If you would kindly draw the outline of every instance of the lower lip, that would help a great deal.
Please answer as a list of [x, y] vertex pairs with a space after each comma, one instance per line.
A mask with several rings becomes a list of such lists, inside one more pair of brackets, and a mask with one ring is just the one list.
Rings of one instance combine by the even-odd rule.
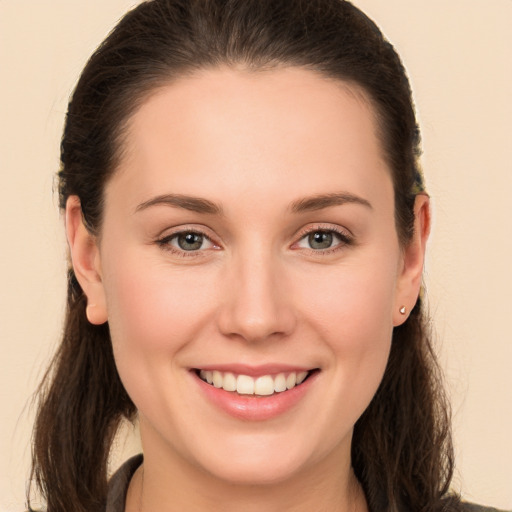
[[236, 418], [249, 421], [265, 421], [276, 417], [288, 411], [298, 404], [307, 394], [315, 380], [319, 372], [317, 370], [312, 374], [301, 384], [289, 390], [271, 395], [267, 396], [247, 395], [240, 395], [235, 392], [230, 392], [226, 391], [221, 388], [217, 388], [205, 382], [193, 370], [192, 374], [204, 394], [208, 400], [228, 414]]

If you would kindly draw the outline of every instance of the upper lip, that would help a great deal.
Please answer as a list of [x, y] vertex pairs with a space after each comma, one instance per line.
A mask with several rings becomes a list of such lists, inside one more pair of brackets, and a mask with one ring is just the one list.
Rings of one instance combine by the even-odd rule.
[[256, 377], [266, 375], [276, 375], [282, 373], [287, 373], [309, 371], [316, 369], [312, 367], [276, 363], [259, 365], [249, 365], [237, 363], [228, 364], [211, 364], [198, 366], [193, 368], [195, 370], [214, 371], [216, 370], [223, 373], [229, 372], [235, 374]]

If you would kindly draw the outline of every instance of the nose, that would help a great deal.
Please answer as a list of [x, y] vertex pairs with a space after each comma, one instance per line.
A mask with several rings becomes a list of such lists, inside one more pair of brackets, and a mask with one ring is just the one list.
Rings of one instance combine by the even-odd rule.
[[218, 319], [219, 330], [226, 336], [241, 338], [248, 342], [254, 342], [288, 336], [294, 329], [296, 325], [296, 316], [294, 307], [291, 287], [286, 284], [286, 274], [280, 266], [269, 256], [261, 255], [248, 258], [240, 257], [238, 262], [231, 266], [222, 289], [224, 297]]

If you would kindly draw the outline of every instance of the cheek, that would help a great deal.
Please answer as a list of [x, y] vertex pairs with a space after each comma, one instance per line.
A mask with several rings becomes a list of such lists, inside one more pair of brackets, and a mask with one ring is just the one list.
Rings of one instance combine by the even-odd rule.
[[115, 341], [133, 345], [140, 345], [141, 350], [164, 348], [168, 351], [170, 346], [182, 343], [196, 330], [202, 321], [197, 314], [199, 310], [203, 312], [207, 311], [210, 300], [202, 273], [173, 272], [162, 263], [156, 265], [152, 262], [135, 257], [126, 257], [116, 260], [111, 272], [106, 275], [105, 283], [109, 323]]
[[308, 281], [299, 293], [304, 306], [304, 319], [310, 331], [319, 334], [319, 341], [330, 350], [330, 370], [332, 370], [334, 391], [330, 395], [333, 402], [333, 411], [351, 411], [351, 421], [355, 422], [369, 404], [379, 385], [385, 370], [389, 355], [393, 328], [393, 302], [396, 278], [396, 261], [391, 258], [387, 261], [381, 258], [371, 265], [340, 266], [335, 272], [318, 273]]
[[378, 345], [389, 340], [393, 325], [393, 302], [395, 290], [396, 266], [382, 261], [371, 265], [345, 266], [316, 273], [307, 279], [303, 278], [297, 294], [303, 305], [305, 316], [317, 331], [321, 331], [334, 351], [360, 352], [376, 349]]
[[127, 391], [137, 405], [145, 404], [151, 396], [158, 397], [157, 387], [172, 389], [171, 380], [174, 368], [179, 366], [181, 349], [197, 337], [199, 332], [207, 325], [213, 301], [208, 292], [207, 279], [201, 272], [191, 273], [171, 271], [165, 264], [155, 262], [141, 256], [135, 252], [131, 256], [127, 250], [123, 255], [104, 267], [104, 283], [106, 292], [109, 326], [117, 368]]

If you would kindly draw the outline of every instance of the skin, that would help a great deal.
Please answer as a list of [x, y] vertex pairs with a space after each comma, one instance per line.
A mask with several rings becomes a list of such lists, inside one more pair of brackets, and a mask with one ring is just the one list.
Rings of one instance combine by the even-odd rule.
[[[130, 484], [127, 510], [317, 511], [366, 510], [364, 497], [349, 465], [353, 426], [371, 400], [381, 380], [390, 350], [392, 329], [407, 319], [398, 309], [412, 309], [419, 292], [429, 221], [427, 196], [416, 198], [416, 233], [407, 248], [399, 245], [394, 218], [394, 195], [390, 171], [384, 159], [371, 104], [356, 86], [325, 79], [310, 71], [292, 68], [255, 72], [224, 68], [204, 71], [156, 91], [130, 119], [122, 162], [106, 186], [104, 220], [99, 239], [90, 235], [82, 224], [78, 197], [69, 198], [66, 215], [68, 238], [75, 271], [88, 299], [87, 315], [92, 324], [109, 322], [116, 362], [123, 383], [138, 409], [145, 462]], [[244, 421], [224, 413], [205, 398], [189, 369], [236, 362], [251, 364], [279, 363], [321, 370], [298, 405], [268, 421]], [[178, 194], [202, 198], [216, 204], [221, 213], [204, 213], [173, 205], [147, 203], [164, 194]], [[299, 201], [331, 194], [351, 195], [361, 200], [296, 211]], [[192, 229], [207, 237], [199, 250], [184, 252], [171, 235]], [[307, 234], [320, 231], [332, 233], [332, 246], [326, 249], [313, 248]]]

